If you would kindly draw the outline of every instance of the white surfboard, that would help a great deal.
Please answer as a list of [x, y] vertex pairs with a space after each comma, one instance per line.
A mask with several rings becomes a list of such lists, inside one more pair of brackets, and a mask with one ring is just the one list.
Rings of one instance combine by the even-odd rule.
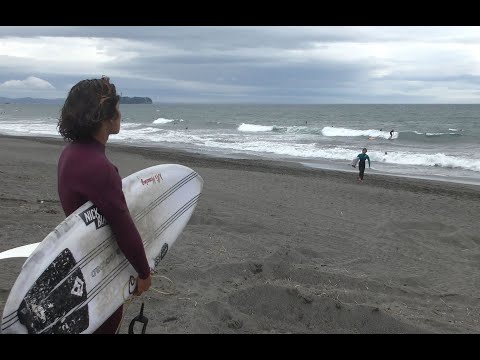
[[[4, 308], [1, 327], [2, 333], [92, 333], [123, 303], [132, 296], [136, 285], [137, 273], [120, 250], [110, 228], [103, 217], [91, 202], [87, 202], [63, 221], [40, 243], [26, 260], [18, 277], [12, 288]], [[195, 171], [182, 165], [167, 164], [154, 166], [135, 173], [123, 179], [122, 186], [131, 215], [142, 238], [149, 264], [152, 269], [161, 261], [181, 233], [191, 217], [203, 187], [203, 180]]]
[[0, 260], [4, 259], [22, 257], [28, 258], [37, 247], [40, 243], [39, 241], [38, 243], [34, 243], [18, 247], [4, 251], [0, 253]]

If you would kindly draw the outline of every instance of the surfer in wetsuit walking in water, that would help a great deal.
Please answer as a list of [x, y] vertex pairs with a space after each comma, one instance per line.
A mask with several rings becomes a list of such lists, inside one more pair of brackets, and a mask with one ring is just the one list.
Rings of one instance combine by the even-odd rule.
[[359, 164], [358, 162], [359, 170], [359, 175], [358, 179], [359, 181], [363, 181], [364, 174], [365, 168], [365, 161], [368, 160], [369, 166], [370, 169], [370, 159], [368, 155], [366, 154], [367, 150], [367, 148], [363, 148], [361, 153], [357, 155], [357, 158], [359, 158]]
[[[110, 134], [119, 134], [120, 128], [121, 114], [119, 110], [120, 97], [116, 92], [115, 85], [111, 84], [107, 76], [100, 79], [83, 80], [72, 87], [62, 108], [58, 124], [59, 132], [68, 143], [63, 150], [58, 161], [58, 192], [62, 207], [67, 217], [86, 202], [91, 200], [97, 207], [99, 212], [109, 224], [116, 238], [118, 246], [138, 274], [134, 295], [140, 295], [151, 287], [151, 271], [140, 235], [131, 217], [122, 188], [122, 181], [116, 166], [112, 164], [106, 156], [105, 149]], [[113, 334], [117, 332], [122, 319], [123, 306], [122, 304], [93, 334]]]

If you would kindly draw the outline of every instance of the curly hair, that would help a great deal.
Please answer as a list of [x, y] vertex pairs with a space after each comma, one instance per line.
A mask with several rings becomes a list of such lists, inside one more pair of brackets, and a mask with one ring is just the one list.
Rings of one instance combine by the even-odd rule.
[[103, 121], [110, 119], [115, 119], [120, 116], [116, 107], [120, 100], [120, 96], [117, 95], [115, 85], [110, 82], [108, 77], [103, 76], [101, 79], [90, 79], [82, 80], [72, 87], [62, 108], [57, 127], [59, 132], [65, 140], [71, 142], [91, 138], [100, 128]]

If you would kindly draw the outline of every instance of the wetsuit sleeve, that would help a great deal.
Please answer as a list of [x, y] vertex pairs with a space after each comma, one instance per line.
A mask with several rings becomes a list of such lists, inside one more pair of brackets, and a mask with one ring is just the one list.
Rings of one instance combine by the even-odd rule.
[[139, 275], [140, 279], [146, 279], [150, 274], [150, 269], [145, 252], [141, 237], [131, 217], [123, 192], [121, 179], [116, 168], [109, 166], [105, 170], [105, 176], [100, 177], [102, 180], [98, 181], [96, 189], [91, 194], [91, 200], [97, 206], [100, 213], [104, 216], [111, 228], [120, 249]]
[[370, 168], [370, 159], [368, 155], [366, 155], [369, 165]]

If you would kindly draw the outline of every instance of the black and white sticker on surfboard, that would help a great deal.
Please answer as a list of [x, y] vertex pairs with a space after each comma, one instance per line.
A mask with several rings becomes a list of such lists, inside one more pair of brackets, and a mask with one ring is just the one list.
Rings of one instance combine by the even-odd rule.
[[91, 224], [91, 223], [95, 223], [96, 229], [102, 228], [108, 224], [104, 216], [103, 216], [95, 205], [92, 205], [92, 206], [85, 210], [79, 214], [78, 214], [85, 224], [87, 226]]
[[69, 249], [65, 249], [46, 269], [32, 286], [25, 296], [17, 312], [18, 317], [20, 322], [27, 327], [28, 333], [78, 334], [88, 328], [89, 321], [88, 304], [82, 306], [72, 312], [76, 308], [87, 300], [87, 293], [84, 276], [80, 268], [71, 271], [77, 263]]

